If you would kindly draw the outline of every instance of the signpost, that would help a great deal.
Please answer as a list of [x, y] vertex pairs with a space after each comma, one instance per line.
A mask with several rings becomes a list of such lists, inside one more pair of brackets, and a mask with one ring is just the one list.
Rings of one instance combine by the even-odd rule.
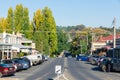
[[55, 68], [55, 73], [57, 74], [58, 78], [58, 80], [59, 80], [59, 76], [61, 73], [61, 65], [56, 65]]
[[61, 74], [61, 65], [56, 65], [55, 68], [55, 73], [57, 74]]

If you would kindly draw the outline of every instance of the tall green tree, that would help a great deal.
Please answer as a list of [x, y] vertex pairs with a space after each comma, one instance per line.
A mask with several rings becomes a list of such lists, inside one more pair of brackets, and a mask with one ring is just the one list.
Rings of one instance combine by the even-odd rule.
[[29, 25], [29, 27], [27, 33], [26, 32], [27, 36], [25, 36], [29, 39], [33, 40], [34, 39], [33, 36], [34, 38], [33, 33], [33, 23], [32, 21]]
[[23, 6], [22, 4], [18, 4], [17, 6], [16, 4], [16, 7], [14, 11], [14, 28], [12, 29], [15, 29], [15, 32], [20, 32], [24, 34], [26, 34], [24, 35], [28, 38], [31, 36], [29, 34], [31, 30], [30, 31], [31, 27], [30, 29], [29, 15], [29, 12], [28, 8], [24, 7]]
[[7, 19], [5, 18], [1, 18], [0, 21], [0, 32], [2, 32], [6, 31], [7, 27]]
[[57, 46], [58, 42], [57, 44], [58, 41], [57, 38], [56, 25], [54, 18], [52, 14], [52, 11], [47, 7], [46, 6], [43, 10], [43, 18], [44, 22], [43, 20], [44, 24], [43, 22], [44, 26], [44, 30], [48, 33], [45, 34], [46, 36], [47, 41], [46, 42], [48, 43], [49, 49], [49, 55], [53, 55], [56, 54], [57, 49], [58, 50]]
[[11, 33], [13, 29], [14, 26], [13, 21], [14, 20], [13, 16], [14, 16], [13, 12], [13, 8], [11, 6], [8, 10], [7, 19], [7, 32]]
[[43, 31], [44, 33], [43, 26], [43, 20], [42, 13], [40, 9], [39, 9], [34, 13], [33, 20], [33, 25], [34, 23], [33, 27], [35, 28], [34, 39], [33, 37], [34, 41], [38, 44], [36, 44], [37, 50], [41, 52], [42, 54], [43, 52], [43, 34], [44, 36]]
[[42, 13], [40, 9], [38, 9], [34, 14], [33, 21], [35, 25], [36, 30], [43, 31], [43, 26], [42, 23], [43, 25], [42, 21], [43, 23]]
[[28, 39], [29, 35], [29, 34], [31, 30], [30, 31], [31, 28], [30, 27], [29, 16], [29, 12], [28, 8], [23, 8], [23, 17], [22, 21], [23, 19], [23, 24], [21, 28], [21, 29], [23, 32], [21, 33], [25, 34], [25, 35]]
[[0, 18], [0, 34], [2, 31], [2, 18]]
[[69, 44], [68, 39], [67, 33], [63, 30], [57, 30], [57, 34], [58, 42], [58, 53], [60, 53], [64, 50], [69, 50], [69, 46], [70, 42]]
[[29, 12], [28, 8], [23, 8], [23, 23], [24, 23], [22, 27], [22, 30], [28, 30], [29, 26]]
[[15, 10], [14, 11], [14, 25], [16, 32], [20, 31], [21, 30], [24, 23], [23, 18], [23, 5], [21, 4], [19, 5], [17, 5]]

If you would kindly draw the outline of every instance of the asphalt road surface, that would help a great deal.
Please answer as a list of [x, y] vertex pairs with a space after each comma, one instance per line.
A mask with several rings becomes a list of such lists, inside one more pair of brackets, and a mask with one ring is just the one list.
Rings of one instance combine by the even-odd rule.
[[[118, 72], [111, 72], [107, 73], [106, 71], [106, 73], [99, 70], [99, 69], [96, 65], [92, 65], [88, 62], [84, 61], [76, 61], [75, 58], [53, 58], [55, 59], [50, 59], [47, 61], [39, 65], [31, 67], [31, 68], [27, 70], [23, 70], [18, 72], [16, 72], [15, 76], [9, 76], [7, 77], [13, 78], [18, 78], [20, 80], [53, 80], [51, 79], [58, 80], [120, 80], [119, 77], [120, 79], [120, 73]], [[55, 66], [57, 65], [61, 65], [62, 67], [62, 74], [58, 76], [57, 75], [56, 73], [55, 75]], [[6, 77], [2, 77], [5, 78], [6, 78]]]

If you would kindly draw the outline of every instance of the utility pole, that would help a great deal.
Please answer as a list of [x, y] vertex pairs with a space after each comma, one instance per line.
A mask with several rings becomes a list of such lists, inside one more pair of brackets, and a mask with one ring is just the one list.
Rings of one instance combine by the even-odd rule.
[[88, 55], [88, 33], [86, 34], [86, 38], [87, 42], [86, 40], [87, 44], [86, 51]]
[[114, 18], [113, 23], [113, 27], [114, 31], [113, 36], [114, 36], [113, 43], [113, 48], [117, 47], [116, 46], [116, 18]]
[[82, 51], [82, 45], [80, 45], [81, 47], [81, 54], [83, 54]]
[[92, 33], [93, 29], [91, 27], [91, 53], [90, 53], [92, 56], [93, 46], [93, 31]]

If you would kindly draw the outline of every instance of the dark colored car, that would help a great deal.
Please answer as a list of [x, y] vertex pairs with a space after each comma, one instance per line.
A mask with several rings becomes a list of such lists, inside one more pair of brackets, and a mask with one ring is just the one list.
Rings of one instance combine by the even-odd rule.
[[112, 66], [111, 61], [112, 61], [111, 58], [105, 57], [107, 58], [105, 58], [100, 62], [99, 67], [102, 71], [106, 72], [110, 72], [112, 69], [111, 64]]
[[0, 77], [8, 75], [14, 75], [16, 71], [14, 66], [13, 65], [5, 64], [1, 62], [0, 63]]
[[78, 61], [82, 61], [81, 60], [84, 55], [80, 54], [76, 56], [76, 60]]
[[107, 51], [106, 58], [102, 61], [100, 65], [101, 69], [105, 72], [116, 71], [120, 71], [120, 47], [115, 47], [117, 48], [112, 48]]
[[21, 63], [23, 67], [23, 69], [28, 69], [30, 67], [28, 62], [27, 62], [23, 60], [19, 60], [20, 64]]
[[43, 61], [47, 61], [48, 60], [48, 56], [46, 55], [42, 55], [42, 59]]
[[82, 56], [81, 59], [81, 61], [88, 61], [88, 57], [86, 56]]
[[84, 61], [88, 61], [88, 57], [84, 55], [77, 55], [76, 60], [79, 61], [79, 60]]
[[21, 63], [17, 60], [12, 60], [17, 67], [16, 71], [22, 70], [23, 68], [22, 63]]
[[25, 61], [21, 59], [13, 59], [14, 62], [20, 64], [20, 70], [23, 69], [28, 69], [30, 67], [28, 62]]
[[17, 71], [17, 65], [14, 63], [15, 62], [10, 59], [4, 59], [6, 60], [1, 60], [2, 63], [12, 65], [14, 66]]
[[17, 59], [15, 60], [21, 60], [26, 62], [30, 65], [28, 66], [31, 67], [31, 63], [29, 59], [25, 57], [21, 58], [14, 58], [13, 60]]
[[21, 58], [21, 60], [23, 60], [29, 64], [29, 67], [33, 66], [31, 65], [31, 61], [27, 58], [23, 57], [25, 58]]
[[86, 56], [77, 56], [76, 59], [78, 61], [88, 61], [88, 57]]

